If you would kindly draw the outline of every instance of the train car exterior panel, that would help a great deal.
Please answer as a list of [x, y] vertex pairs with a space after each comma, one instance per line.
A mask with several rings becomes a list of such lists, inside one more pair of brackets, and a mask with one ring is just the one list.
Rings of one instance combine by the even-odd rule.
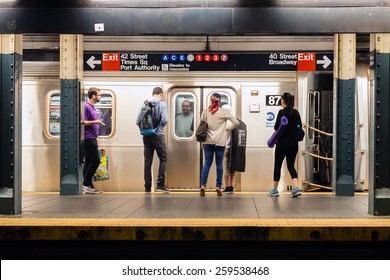
[[[247, 157], [246, 172], [237, 174], [237, 191], [266, 191], [272, 186], [273, 160], [274, 149], [267, 148], [266, 142], [273, 132], [274, 119], [281, 107], [276, 101], [285, 90], [295, 95], [295, 107], [299, 110], [303, 123], [310, 125], [316, 113], [314, 101], [310, 99], [323, 78], [317, 72], [277, 72], [273, 71], [233, 72], [218, 71], [214, 72], [118, 72], [84, 71], [83, 91], [93, 86], [100, 88], [102, 93], [112, 93], [112, 133], [106, 136], [99, 137], [99, 147], [106, 149], [109, 160], [110, 180], [95, 183], [98, 187], [108, 191], [143, 191], [143, 142], [138, 128], [135, 124], [137, 114], [143, 102], [151, 96], [152, 89], [156, 86], [162, 87], [165, 93], [170, 121], [165, 131], [168, 154], [167, 184], [174, 189], [188, 188], [193, 189], [198, 187], [202, 158], [201, 145], [195, 141], [194, 134], [182, 138], [175, 134], [175, 119], [180, 110], [181, 103], [186, 99], [190, 99], [194, 116], [194, 125], [198, 124], [201, 111], [208, 106], [208, 97], [214, 90], [223, 93], [224, 102], [232, 106], [233, 113], [247, 124]], [[59, 62], [41, 63], [24, 63], [23, 100], [23, 191], [59, 191], [60, 145], [58, 135], [54, 137], [48, 133], [49, 117], [50, 111], [48, 107], [50, 93], [59, 92]], [[215, 37], [210, 44], [215, 49], [239, 52], [244, 51], [262, 51], [282, 49], [290, 51], [313, 50], [332, 50], [332, 37], [254, 37], [240, 38]], [[110, 42], [107, 37], [85, 36], [85, 50], [136, 51], [143, 48], [147, 51], [188, 50], [192, 47], [201, 50], [203, 43], [199, 44], [199, 38], [165, 37], [149, 37], [135, 38], [114, 36]], [[319, 152], [323, 139], [307, 127], [305, 141], [300, 142], [296, 165], [301, 185], [304, 190], [310, 186], [305, 182], [318, 182], [318, 176], [326, 177], [332, 174], [317, 174], [324, 164], [302, 152]], [[366, 99], [368, 77], [361, 71], [357, 80], [359, 90], [358, 94], [359, 118], [364, 124], [368, 115], [361, 115], [367, 106]], [[319, 95], [327, 97], [321, 101], [321, 116], [327, 109], [326, 118], [332, 119], [332, 90], [325, 88]], [[357, 177], [363, 183], [366, 178], [366, 152], [355, 155], [360, 158]], [[285, 165], [283, 164], [280, 188], [284, 191], [291, 180]], [[355, 132], [364, 136], [356, 145], [364, 151], [367, 127], [363, 127]], [[215, 167], [210, 172], [209, 187], [213, 187], [215, 179]], [[158, 164], [153, 165], [153, 175], [157, 174]], [[44, 176], [38, 176], [37, 168], [44, 171]], [[155, 155], [154, 163], [158, 163], [158, 159]], [[36, 42], [26, 42], [33, 46]], [[361, 183], [357, 188], [365, 188]]]
[[[281, 108], [277, 101], [271, 98], [280, 96], [286, 91], [295, 94], [296, 88], [295, 73], [290, 73], [290, 76], [284, 77], [280, 77], [276, 74], [272, 78], [259, 77], [255, 82], [249, 83], [244, 83], [242, 87], [242, 120], [246, 123], [248, 132], [247, 137], [247, 160], [246, 171], [242, 176], [241, 191], [266, 191], [272, 186], [273, 160], [274, 149], [270, 149], [267, 145], [267, 141], [274, 131], [274, 125], [276, 118], [278, 112]], [[290, 180], [286, 177], [285, 164], [283, 164], [283, 169], [280, 187], [286, 189], [287, 184]], [[266, 104], [267, 96], [271, 100], [270, 104]], [[263, 169], [266, 173], [258, 172]]]
[[59, 80], [26, 80], [23, 82], [22, 113], [22, 191], [59, 191], [60, 157], [60, 152], [59, 141], [48, 138], [45, 132], [45, 127], [47, 115], [46, 104], [46, 94], [52, 90], [59, 88]]

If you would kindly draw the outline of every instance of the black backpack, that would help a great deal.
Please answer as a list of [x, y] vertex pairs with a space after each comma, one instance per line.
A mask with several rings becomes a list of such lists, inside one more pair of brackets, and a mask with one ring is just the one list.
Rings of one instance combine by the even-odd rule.
[[140, 134], [145, 136], [149, 136], [154, 134], [158, 125], [160, 121], [160, 117], [159, 119], [156, 114], [155, 107], [147, 100], [145, 100], [143, 105], [141, 109], [140, 119], [139, 126], [140, 130]]

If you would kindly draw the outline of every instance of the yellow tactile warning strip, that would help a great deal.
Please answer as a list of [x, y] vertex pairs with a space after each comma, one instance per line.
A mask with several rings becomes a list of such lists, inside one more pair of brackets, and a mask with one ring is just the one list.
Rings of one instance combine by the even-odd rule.
[[0, 226], [73, 226], [117, 226], [168, 227], [175, 227], [179, 226], [184, 227], [188, 226], [199, 227], [227, 227], [279, 227], [390, 227], [390, 219], [219, 219], [201, 219], [197, 218], [191, 219], [160, 219], [150, 218], [130, 219], [82, 218], [27, 218], [23, 219], [9, 217], [11, 218], [0, 218]]

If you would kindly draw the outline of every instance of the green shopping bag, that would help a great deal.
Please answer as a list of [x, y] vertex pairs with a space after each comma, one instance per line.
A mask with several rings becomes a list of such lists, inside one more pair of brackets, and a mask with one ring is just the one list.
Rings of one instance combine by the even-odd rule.
[[97, 152], [99, 153], [100, 163], [93, 177], [93, 181], [98, 181], [107, 180], [109, 179], [108, 164], [108, 157], [106, 154], [106, 153], [105, 149], [101, 149]]

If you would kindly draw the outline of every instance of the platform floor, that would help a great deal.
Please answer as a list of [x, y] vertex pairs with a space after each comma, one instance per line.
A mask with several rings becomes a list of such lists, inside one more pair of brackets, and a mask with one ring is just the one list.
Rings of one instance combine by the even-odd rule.
[[368, 214], [368, 193], [357, 193], [352, 197], [337, 197], [330, 193], [305, 193], [299, 198], [290, 198], [288, 192], [282, 194], [277, 198], [268, 198], [264, 192], [225, 194], [221, 197], [217, 197], [214, 191], [206, 192], [206, 197], [201, 197], [195, 192], [171, 192], [170, 194], [158, 193], [149, 194], [132, 192], [120, 193], [86, 194], [79, 196], [61, 196], [57, 193], [22, 193], [22, 213], [18, 215], [0, 215], [0, 219], [7, 218], [28, 223], [28, 219], [45, 218], [49, 220], [58, 218], [77, 219], [93, 219], [94, 221], [108, 219], [115, 219], [119, 224], [125, 220], [138, 219], [200, 219], [204, 220], [227, 219], [274, 219], [278, 220], [297, 219], [358, 219], [365, 220], [386, 219], [386, 217], [379, 217]]

